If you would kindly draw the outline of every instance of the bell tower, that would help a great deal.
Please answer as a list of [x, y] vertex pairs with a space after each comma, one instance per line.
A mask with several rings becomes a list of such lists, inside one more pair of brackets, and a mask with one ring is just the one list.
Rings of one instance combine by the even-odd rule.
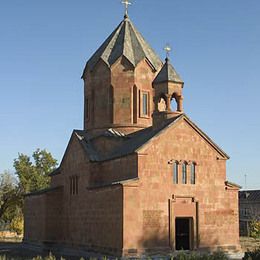
[[[183, 113], [183, 96], [182, 91], [184, 83], [174, 68], [171, 64], [169, 58], [169, 54], [170, 48], [166, 46], [167, 56], [165, 62], [162, 68], [153, 82], [153, 87], [155, 91], [154, 101], [155, 109], [153, 115], [153, 126], [157, 127], [158, 126], [168, 119], [176, 117]], [[172, 101], [175, 101], [176, 109], [173, 110], [172, 105]]]

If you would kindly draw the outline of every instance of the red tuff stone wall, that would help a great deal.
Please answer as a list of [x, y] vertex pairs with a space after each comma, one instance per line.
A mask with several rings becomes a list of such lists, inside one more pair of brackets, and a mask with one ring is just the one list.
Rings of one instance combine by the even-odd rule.
[[59, 189], [48, 192], [44, 195], [45, 197], [46, 208], [45, 209], [45, 240], [51, 242], [58, 241], [62, 238], [63, 234], [62, 216], [63, 212], [64, 201], [63, 200], [63, 190], [64, 189], [60, 188]]
[[111, 124], [111, 107], [110, 92], [109, 94], [111, 83], [111, 75], [110, 70], [107, 65], [101, 59], [97, 64], [92, 72], [88, 71], [85, 79], [84, 80], [84, 91], [85, 95], [84, 106], [85, 104], [84, 113], [84, 129], [89, 129], [102, 127], [107, 126]]
[[[53, 190], [37, 195], [33, 195], [26, 197], [25, 208], [25, 241], [32, 242], [52, 242], [61, 243], [75, 248], [94, 249], [103, 252], [116, 254], [120, 254], [122, 249], [123, 223], [123, 194], [121, 185], [113, 185], [109, 187], [94, 188], [90, 187], [89, 179], [91, 168], [84, 150], [75, 136], [72, 136], [60, 168], [61, 173], [52, 177], [51, 185]], [[78, 176], [78, 194], [71, 194], [70, 176]], [[119, 168], [111, 168], [112, 171]], [[56, 190], [55, 187], [63, 187]]]
[[[75, 246], [81, 245], [88, 248], [109, 248], [116, 250], [122, 248], [121, 244], [122, 228], [122, 192], [120, 187], [116, 186], [112, 188], [90, 189], [92, 185], [91, 177], [95, 173], [94, 164], [89, 162], [85, 151], [75, 136], [73, 136], [63, 159], [61, 166], [61, 173], [55, 177], [64, 185], [63, 202], [64, 200], [63, 213], [61, 219], [63, 223], [63, 236], [60, 242]], [[70, 177], [76, 175], [78, 178], [78, 194], [71, 194]], [[106, 182], [106, 173], [109, 177], [109, 169], [114, 170], [109, 167], [107, 162], [107, 172], [98, 171], [100, 178]]]
[[[124, 187], [124, 252], [126, 253], [147, 248], [174, 248], [175, 239], [174, 226], [176, 217], [192, 217], [194, 222], [194, 248], [208, 248], [239, 249], [238, 216], [238, 190], [227, 190], [225, 185], [226, 177], [226, 163], [224, 159], [217, 160], [222, 157], [212, 146], [183, 119], [173, 126], [165, 130], [151, 141], [138, 152], [138, 175], [140, 180], [137, 186], [128, 187]], [[188, 165], [188, 184], [173, 184], [173, 165], [168, 163], [173, 159], [178, 160], [193, 161], [197, 163], [196, 170], [196, 185], [190, 184], [190, 169]], [[179, 168], [179, 181], [181, 181], [181, 168]], [[132, 211], [136, 212], [133, 217]]]
[[75, 247], [81, 246], [87, 249], [90, 248], [98, 250], [102, 252], [120, 252], [122, 245], [122, 236], [123, 232], [122, 227], [122, 190], [120, 186], [116, 186], [111, 188], [104, 188], [88, 190], [86, 189], [82, 191], [77, 195], [71, 196], [69, 195], [65, 195], [67, 203], [65, 205], [63, 213], [64, 225], [64, 236], [61, 242], [68, 245]]
[[60, 221], [56, 221], [61, 218], [63, 204], [62, 197], [62, 187], [45, 193], [40, 194], [35, 194], [31, 196], [27, 196], [25, 199], [25, 214], [24, 216], [25, 224], [24, 241], [37, 242], [55, 241], [60, 239], [62, 234], [62, 226]]
[[25, 197], [24, 212], [24, 241], [29, 242], [41, 242], [45, 240], [45, 234], [46, 228], [45, 230], [46, 222], [46, 199], [45, 195], [40, 195], [36, 196], [29, 196]]
[[98, 163], [93, 163], [92, 165], [92, 169], [90, 182], [90, 186], [109, 184], [115, 182], [136, 178], [138, 177], [137, 166], [137, 156], [135, 155], [129, 155], [131, 156], [119, 158], [112, 160], [107, 161]]
[[[90, 163], [84, 150], [76, 136], [72, 136], [60, 167], [61, 173], [52, 177], [52, 188], [63, 186], [41, 195], [27, 197], [25, 205], [25, 241], [53, 241], [77, 248], [92, 249], [105, 253], [126, 255], [140, 253], [148, 249], [159, 250], [175, 249], [175, 217], [187, 217], [192, 219], [192, 248], [197, 249], [207, 248], [212, 250], [218, 248], [234, 250], [239, 248], [238, 225], [238, 191], [225, 185], [226, 177], [226, 162], [224, 157], [183, 118], [173, 125], [165, 129], [139, 150], [138, 154], [98, 163]], [[179, 184], [173, 184], [173, 160], [183, 161], [196, 163], [196, 185], [190, 184], [190, 164], [187, 173], [188, 184], [181, 184], [181, 167], [179, 167]], [[78, 176], [78, 194], [71, 194], [70, 176]], [[139, 178], [134, 180], [112, 185], [112, 182], [135, 178]]]
[[[112, 66], [110, 69], [101, 59], [95, 67], [92, 72], [88, 71], [84, 79], [85, 87], [85, 104], [84, 127], [92, 133], [98, 132], [102, 129], [110, 128], [111, 127], [116, 129], [125, 133], [130, 133], [152, 125], [152, 113], [154, 109], [154, 105], [153, 101], [154, 91], [152, 87], [152, 83], [155, 77], [157, 72], [154, 72], [149, 64], [144, 60], [142, 61], [134, 68], [130, 62], [124, 57], [120, 57]], [[142, 91], [146, 91], [149, 95], [149, 101], [148, 108], [149, 112], [147, 116], [142, 116], [141, 106], [140, 106]]]

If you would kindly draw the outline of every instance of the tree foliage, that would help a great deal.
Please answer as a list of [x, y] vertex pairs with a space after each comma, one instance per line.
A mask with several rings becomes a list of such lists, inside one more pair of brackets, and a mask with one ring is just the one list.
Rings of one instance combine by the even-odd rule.
[[32, 155], [32, 158], [27, 155], [23, 154], [19, 154], [17, 159], [14, 160], [14, 167], [19, 180], [19, 184], [23, 193], [27, 193], [32, 192], [46, 188], [49, 186], [50, 179], [48, 175], [56, 168], [57, 164], [57, 160], [53, 158], [52, 154], [44, 150], [37, 149]]
[[0, 223], [3, 228], [8, 228], [20, 234], [23, 232], [23, 210], [24, 194], [46, 188], [50, 185], [49, 184], [50, 180], [49, 175], [55, 168], [57, 164], [57, 160], [53, 158], [52, 154], [44, 150], [37, 149], [37, 150], [33, 152], [32, 157], [24, 154], [19, 154], [17, 159], [14, 160], [15, 175], [9, 172], [5, 172], [0, 175]]
[[258, 219], [254, 219], [250, 224], [250, 236], [256, 239], [260, 238], [260, 221]]
[[17, 207], [21, 207], [21, 203], [22, 199], [20, 190], [17, 181], [12, 174], [8, 172], [3, 172], [5, 173], [0, 174], [0, 219], [5, 222], [9, 222], [16, 213], [17, 209]]
[[10, 229], [15, 232], [19, 235], [21, 235], [23, 233], [24, 223], [24, 219], [22, 214], [18, 214], [14, 216], [11, 221], [10, 225]]

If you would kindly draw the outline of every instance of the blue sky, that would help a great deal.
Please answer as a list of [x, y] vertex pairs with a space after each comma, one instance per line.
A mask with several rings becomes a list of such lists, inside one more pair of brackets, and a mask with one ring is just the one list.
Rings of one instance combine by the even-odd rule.
[[[228, 179], [244, 186], [244, 175], [247, 174], [247, 188], [253, 189], [260, 188], [258, 160], [260, 160], [260, 103], [260, 0], [220, 0], [216, 1], [202, 0], [163, 0], [159, 1], [143, 0], [134, 0], [129, 12], [131, 20], [146, 39], [163, 59], [165, 55], [162, 47], [168, 42], [172, 45], [171, 61], [185, 82], [184, 95], [184, 108], [187, 115], [220, 146], [232, 157], [228, 162], [227, 173]], [[83, 121], [83, 83], [80, 78], [82, 71], [87, 60], [119, 23], [123, 17], [123, 7], [120, 0], [95, 1], [79, 0], [75, 1], [63, 0], [47, 0], [43, 1], [27, 0], [10, 0], [0, 2], [0, 123], [0, 173], [4, 170], [12, 170], [13, 159], [18, 157], [18, 152], [30, 154], [37, 148], [46, 148], [60, 161], [73, 129], [82, 129]]]

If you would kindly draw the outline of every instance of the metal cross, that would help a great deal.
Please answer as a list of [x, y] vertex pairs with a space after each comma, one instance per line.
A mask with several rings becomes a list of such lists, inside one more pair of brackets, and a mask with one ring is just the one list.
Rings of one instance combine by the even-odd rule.
[[122, 1], [122, 4], [126, 5], [125, 6], [125, 16], [129, 15], [128, 14], [128, 6], [132, 4], [130, 1], [131, 0], [126, 0]]
[[164, 49], [166, 53], [166, 57], [169, 58], [171, 50], [171, 48], [169, 44], [165, 44], [167, 45], [164, 47]]

